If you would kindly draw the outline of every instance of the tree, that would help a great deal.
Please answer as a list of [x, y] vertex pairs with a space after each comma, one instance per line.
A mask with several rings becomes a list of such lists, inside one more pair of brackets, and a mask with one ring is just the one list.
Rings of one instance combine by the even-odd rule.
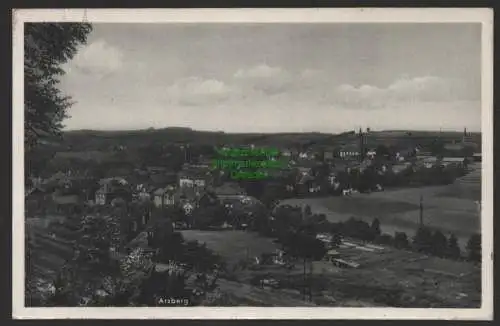
[[218, 204], [207, 206], [202, 206], [196, 209], [193, 214], [195, 225], [197, 227], [203, 229], [214, 226], [219, 226], [228, 221], [229, 219], [229, 213], [225, 206]]
[[119, 262], [111, 253], [110, 249], [118, 246], [119, 240], [119, 224], [112, 217], [91, 215], [83, 217], [80, 222], [79, 237], [75, 245], [73, 258], [69, 259], [61, 269], [53, 283], [54, 294], [48, 299], [45, 305], [58, 306], [75, 306], [81, 304], [82, 299], [86, 299], [90, 305], [97, 305], [101, 299], [97, 295], [99, 291], [103, 291], [109, 294], [114, 291], [115, 283], [121, 279]]
[[473, 234], [469, 239], [467, 245], [468, 259], [474, 262], [480, 262], [482, 257], [481, 254], [482, 249], [481, 246], [481, 235], [479, 234]]
[[[315, 235], [310, 233], [310, 230], [303, 229], [289, 232], [281, 239], [281, 243], [286, 254], [292, 257], [298, 258], [303, 260], [303, 273], [304, 285], [306, 285], [307, 284], [306, 271], [307, 262], [310, 262], [309, 293], [311, 293], [312, 262], [323, 258], [327, 251], [322, 241], [316, 239]], [[306, 297], [306, 287], [304, 286], [304, 298]]]
[[372, 241], [374, 238], [371, 229], [370, 224], [362, 220], [359, 220], [353, 217], [352, 217], [343, 223], [343, 228], [342, 233], [347, 236], [365, 241]]
[[382, 144], [381, 144], [376, 147], [376, 155], [379, 157], [386, 157], [386, 158], [390, 156], [390, 151], [388, 147]]
[[396, 248], [403, 249], [407, 249], [409, 246], [409, 241], [407, 236], [405, 232], [396, 232], [394, 238], [394, 245]]
[[61, 66], [73, 58], [77, 51], [78, 45], [86, 43], [87, 35], [91, 32], [92, 28], [90, 24], [78, 23], [26, 23], [24, 29], [24, 69], [25, 141], [27, 152], [36, 145], [43, 138], [50, 136], [58, 136], [63, 126], [62, 121], [67, 117], [66, 110], [72, 105], [71, 98], [62, 94], [58, 88], [59, 77], [65, 73]]
[[417, 251], [429, 254], [432, 253], [433, 249], [433, 242], [432, 231], [428, 228], [424, 226], [423, 226], [418, 229], [413, 241], [414, 246]]
[[310, 205], [305, 205], [304, 209], [304, 213], [305, 217], [310, 217], [312, 215], [312, 211]]
[[459, 246], [458, 245], [458, 241], [455, 235], [452, 233], [449, 238], [447, 242], [448, 250], [448, 254], [447, 252], [448, 257], [455, 259], [456, 259], [460, 258], [461, 254], [461, 251]]
[[437, 230], [436, 230], [432, 236], [432, 254], [433, 254], [440, 257], [445, 256], [447, 252], [447, 240], [443, 233], [441, 231]]
[[375, 218], [372, 223], [370, 227], [374, 239], [379, 236], [380, 236], [381, 232], [380, 227], [380, 222], [378, 218]]
[[[389, 234], [381, 234], [375, 238], [375, 242], [379, 244], [388, 245], [394, 245], [394, 238]], [[406, 247], [408, 243], [408, 242], [406, 238]], [[405, 246], [404, 243], [403, 246]]]

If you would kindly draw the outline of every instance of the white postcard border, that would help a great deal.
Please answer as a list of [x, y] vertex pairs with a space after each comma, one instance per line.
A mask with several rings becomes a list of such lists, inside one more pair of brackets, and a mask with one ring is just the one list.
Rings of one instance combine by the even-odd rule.
[[[17, 319], [214, 319], [408, 319], [489, 320], [493, 319], [493, 126], [493, 10], [488, 8], [404, 8], [311, 9], [13, 9], [13, 198], [13, 240], [12, 279], [13, 291], [12, 316]], [[482, 307], [477, 309], [344, 308], [310, 308], [296, 307], [288, 308], [226, 307], [138, 308], [24, 308], [24, 186], [24, 158], [23, 41], [23, 23], [28, 22], [43, 22], [78, 21], [96, 23], [293, 23], [402, 23], [406, 22], [431, 23], [447, 23], [471, 22], [482, 23], [482, 149], [483, 156], [482, 191]]]

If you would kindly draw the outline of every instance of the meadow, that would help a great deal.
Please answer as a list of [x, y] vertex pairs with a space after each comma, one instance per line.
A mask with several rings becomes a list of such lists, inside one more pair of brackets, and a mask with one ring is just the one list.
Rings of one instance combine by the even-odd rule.
[[393, 235], [395, 231], [406, 232], [411, 238], [415, 233], [419, 223], [420, 213], [419, 204], [421, 194], [423, 198], [423, 223], [432, 228], [441, 230], [446, 236], [452, 233], [456, 235], [463, 249], [472, 233], [480, 232], [481, 222], [477, 201], [480, 197], [480, 182], [462, 182], [458, 180], [454, 184], [441, 186], [431, 186], [415, 188], [394, 189], [368, 194], [355, 194], [351, 196], [338, 196], [292, 199], [283, 200], [280, 205], [300, 205], [305, 204], [310, 205], [313, 213], [325, 214], [328, 220], [332, 222], [345, 221], [351, 217], [355, 217], [371, 223], [374, 218], [378, 218], [381, 224], [382, 232]]
[[259, 256], [263, 253], [267, 253], [274, 252], [278, 247], [271, 239], [262, 237], [255, 233], [243, 231], [228, 230], [226, 231], [211, 231], [189, 230], [183, 230], [181, 232], [185, 240], [189, 241], [196, 240], [201, 243], [206, 243], [207, 247], [213, 250], [225, 258], [229, 264], [233, 264], [243, 259]]

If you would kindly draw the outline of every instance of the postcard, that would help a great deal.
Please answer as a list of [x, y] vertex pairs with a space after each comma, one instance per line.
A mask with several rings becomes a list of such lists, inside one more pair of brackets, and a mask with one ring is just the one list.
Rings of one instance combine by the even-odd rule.
[[493, 98], [493, 10], [485, 8], [351, 9], [13, 9], [13, 318], [156, 319], [421, 319], [489, 320], [493, 315]]

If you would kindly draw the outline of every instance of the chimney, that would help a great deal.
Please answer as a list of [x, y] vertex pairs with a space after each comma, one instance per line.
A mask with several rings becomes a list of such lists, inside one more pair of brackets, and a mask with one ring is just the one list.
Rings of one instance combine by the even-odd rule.
[[360, 127], [359, 139], [360, 143], [359, 144], [359, 152], [360, 150], [359, 156], [359, 160], [362, 161], [363, 161], [364, 157], [364, 136]]

